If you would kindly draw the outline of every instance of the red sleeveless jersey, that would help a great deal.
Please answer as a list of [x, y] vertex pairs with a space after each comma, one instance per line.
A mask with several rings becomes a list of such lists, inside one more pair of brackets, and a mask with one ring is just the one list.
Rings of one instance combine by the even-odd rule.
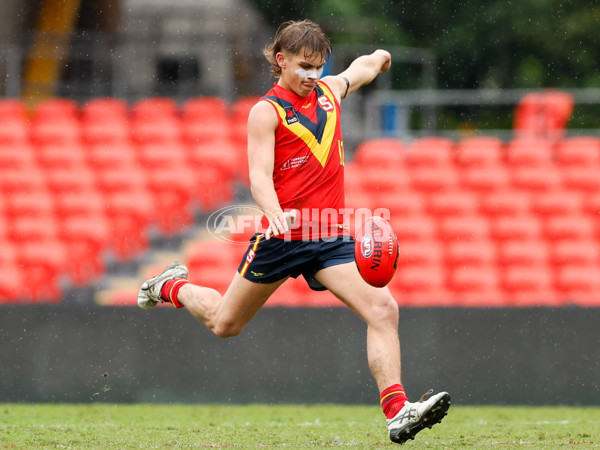
[[[307, 97], [300, 97], [276, 84], [262, 99], [271, 103], [277, 113], [279, 123], [275, 133], [275, 140], [273, 181], [280, 204], [283, 210], [295, 209], [299, 211], [299, 219], [288, 234], [279, 237], [295, 240], [307, 240], [344, 234], [342, 209], [344, 208], [344, 154], [340, 120], [341, 112], [340, 105], [327, 85], [319, 81], [316, 87]], [[263, 227], [268, 226], [268, 221], [263, 217]]]

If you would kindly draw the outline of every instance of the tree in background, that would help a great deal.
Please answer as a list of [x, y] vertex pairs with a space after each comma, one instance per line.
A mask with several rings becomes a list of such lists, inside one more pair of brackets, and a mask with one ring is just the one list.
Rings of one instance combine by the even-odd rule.
[[336, 45], [361, 43], [376, 46], [389, 46], [394, 45], [429, 48], [436, 54], [438, 87], [451, 89], [488, 87], [497, 88], [525, 88], [556, 87], [565, 88], [600, 87], [599, 63], [600, 59], [600, 47], [595, 43], [600, 25], [600, 2], [595, 0], [482, 0], [475, 2], [456, 0], [433, 0], [425, 3], [420, 0], [328, 0], [299, 3], [277, 2], [273, 0], [253, 0], [274, 27], [285, 20], [310, 18], [320, 23]]

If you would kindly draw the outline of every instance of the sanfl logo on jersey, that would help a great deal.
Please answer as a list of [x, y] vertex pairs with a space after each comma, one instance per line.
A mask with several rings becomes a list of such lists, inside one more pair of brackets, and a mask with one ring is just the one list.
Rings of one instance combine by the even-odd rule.
[[328, 112], [330, 112], [334, 110], [334, 106], [326, 95], [322, 95], [318, 98], [318, 102], [322, 109]]

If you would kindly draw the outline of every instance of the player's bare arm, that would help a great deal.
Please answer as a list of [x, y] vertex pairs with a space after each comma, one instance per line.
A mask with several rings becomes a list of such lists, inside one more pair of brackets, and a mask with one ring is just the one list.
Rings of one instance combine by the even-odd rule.
[[[363, 55], [355, 59], [346, 70], [336, 76], [330, 76], [324, 77], [323, 81], [325, 82], [333, 89], [338, 101], [357, 91], [360, 87], [370, 83], [381, 73], [389, 71], [391, 64], [391, 56], [389, 51], [379, 49], [368, 55]], [[345, 81], [348, 80], [348, 85]]]
[[276, 236], [287, 231], [290, 218], [290, 212], [284, 213], [281, 209], [274, 186], [273, 179], [275, 132], [278, 122], [277, 116], [271, 105], [266, 102], [262, 101], [256, 104], [250, 112], [248, 120], [248, 160], [251, 192], [255, 201], [270, 219], [270, 225], [266, 233], [267, 240], [272, 235]]

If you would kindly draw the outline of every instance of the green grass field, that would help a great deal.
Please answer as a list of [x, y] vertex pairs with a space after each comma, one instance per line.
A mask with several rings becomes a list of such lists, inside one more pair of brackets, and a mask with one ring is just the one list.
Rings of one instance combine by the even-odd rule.
[[[308, 405], [255, 405], [233, 406], [217, 405], [83, 404], [79, 405], [57, 404], [0, 404], [0, 448], [183, 448], [188, 447], [211, 448], [249, 448], [366, 447], [397, 446], [388, 440], [383, 415], [377, 406]], [[446, 448], [489, 448], [520, 446], [528, 448], [561, 448], [574, 445], [589, 448], [600, 447], [600, 408], [534, 407], [479, 407], [453, 406], [442, 423], [421, 432], [414, 441], [410, 441], [403, 447]]]

